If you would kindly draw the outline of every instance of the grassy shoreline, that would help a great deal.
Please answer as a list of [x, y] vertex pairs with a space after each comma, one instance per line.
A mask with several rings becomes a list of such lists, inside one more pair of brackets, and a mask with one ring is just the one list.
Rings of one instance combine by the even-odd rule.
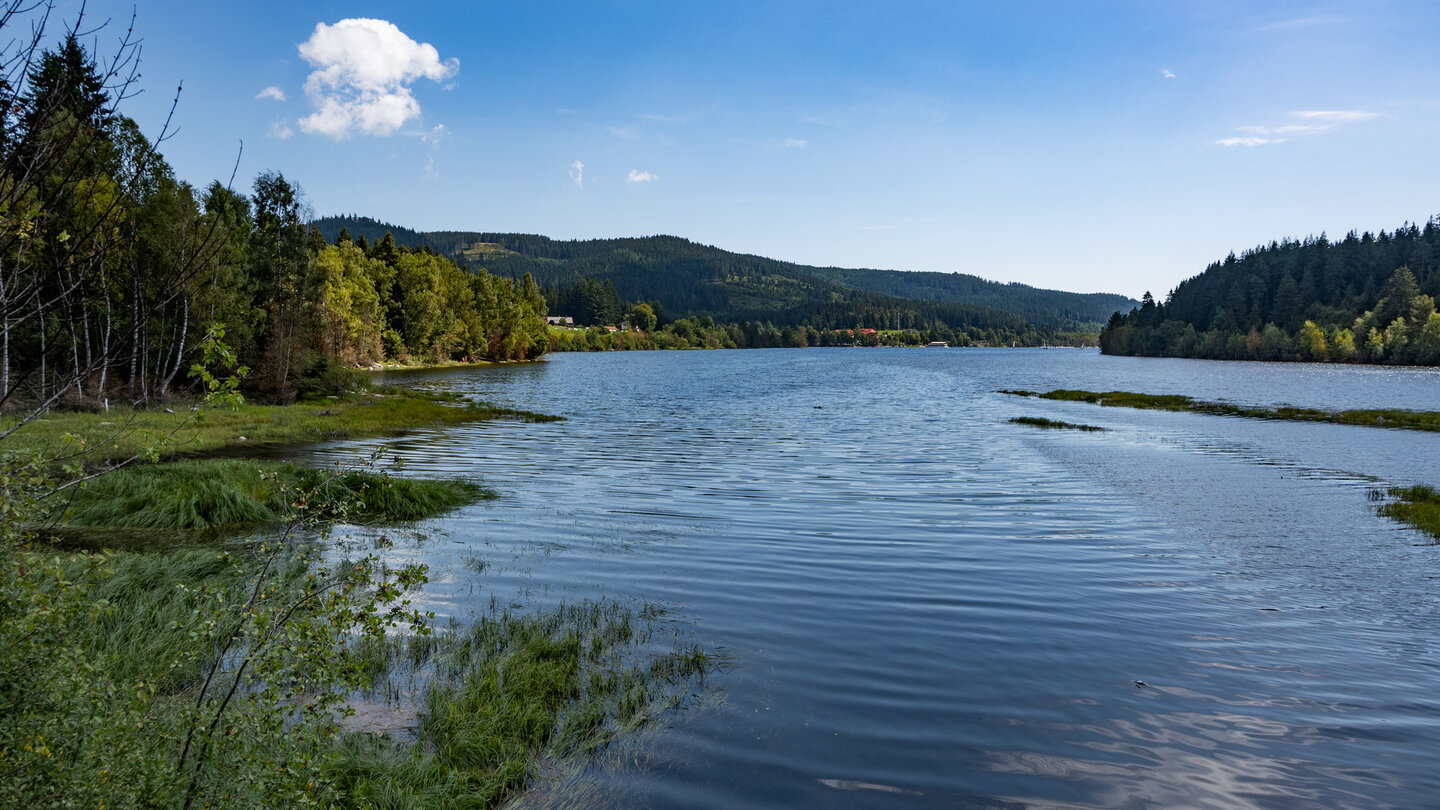
[[524, 365], [544, 362], [543, 357], [529, 360], [496, 360], [450, 361], [415, 363], [410, 363], [391, 360], [384, 361], [356, 370], [367, 373], [382, 374], [386, 372], [465, 369], [509, 365]]
[[[335, 439], [399, 435], [411, 430], [498, 419], [538, 422], [560, 421], [562, 417], [459, 400], [434, 394], [386, 389], [374, 389], [316, 401], [302, 401], [280, 406], [251, 403], [193, 411], [189, 405], [147, 409], [114, 408], [107, 412], [79, 411], [52, 411], [21, 428], [6, 441], [8, 452], [38, 454], [47, 459], [75, 460], [91, 465], [120, 461], [138, 456], [155, 460], [294, 446]], [[15, 415], [0, 416], [0, 433], [15, 425]]]
[[[217, 454], [334, 438], [399, 434], [412, 429], [495, 419], [553, 420], [532, 412], [457, 403], [440, 397], [373, 391], [337, 399], [280, 406], [247, 405], [207, 412], [198, 421], [186, 412], [51, 413], [16, 432], [6, 444], [8, 470], [41, 470], [60, 479], [129, 459], [137, 460], [66, 491], [44, 516], [48, 531], [94, 536], [98, 544], [51, 544], [34, 535], [0, 550], [0, 771], [17, 777], [0, 781], [0, 806], [57, 806], [52, 797], [90, 806], [176, 806], [194, 794], [206, 806], [274, 806], [277, 802], [346, 807], [496, 807], [516, 797], [558, 766], [577, 773], [617, 735], [633, 733], [691, 697], [714, 663], [702, 650], [668, 637], [650, 613], [607, 599], [537, 611], [509, 608], [436, 632], [357, 634], [343, 628], [365, 616], [345, 604], [364, 604], [365, 583], [335, 609], [320, 608], [323, 578], [348, 576], [353, 564], [314, 539], [292, 533], [297, 523], [320, 529], [336, 522], [386, 525], [430, 517], [495, 494], [472, 482], [399, 479], [365, 468], [321, 469]], [[208, 765], [197, 783], [174, 768], [175, 742], [193, 731], [197, 692], [231, 640], [277, 600], [305, 606], [282, 631], [286, 650], [307, 632], [330, 638], [331, 676], [351, 690], [332, 715], [312, 708], [306, 681], [251, 681], [250, 689], [285, 689], [268, 719], [252, 707], [231, 716]], [[345, 725], [344, 713], [376, 698], [388, 708], [400, 704], [417, 719], [412, 732], [391, 736]], [[137, 532], [151, 539], [132, 551], [112, 539]], [[236, 529], [260, 530], [251, 542], [229, 542]], [[410, 685], [403, 693], [387, 688], [400, 679]]]
[[1198, 400], [1184, 395], [1162, 395], [1115, 391], [1102, 392], [1062, 389], [1042, 393], [1025, 390], [1002, 390], [997, 393], [1050, 400], [1082, 402], [1104, 406], [1208, 414], [1272, 420], [1342, 424], [1370, 427], [1427, 431], [1440, 431], [1440, 411], [1418, 411], [1399, 409], [1360, 409], [1333, 411], [1312, 408], [1243, 406], [1230, 403]]

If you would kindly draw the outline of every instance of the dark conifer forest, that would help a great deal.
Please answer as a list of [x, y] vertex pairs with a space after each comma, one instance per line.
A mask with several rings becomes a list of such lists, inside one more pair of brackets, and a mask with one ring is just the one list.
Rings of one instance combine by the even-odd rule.
[[1161, 303], [1148, 296], [1127, 314], [1115, 313], [1101, 337], [1102, 351], [1113, 354], [1202, 358], [1440, 365], [1440, 315], [1435, 312], [1435, 296], [1440, 293], [1440, 220], [1432, 218], [1423, 226], [1405, 224], [1391, 232], [1348, 234], [1338, 242], [1323, 236], [1273, 242], [1212, 264], [1202, 273], [1183, 282]]

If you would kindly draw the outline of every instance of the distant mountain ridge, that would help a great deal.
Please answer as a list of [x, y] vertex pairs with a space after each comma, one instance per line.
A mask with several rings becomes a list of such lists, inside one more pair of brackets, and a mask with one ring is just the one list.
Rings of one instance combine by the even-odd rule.
[[375, 242], [388, 233], [401, 245], [424, 247], [495, 274], [518, 278], [529, 272], [554, 300], [564, 300], [566, 291], [586, 280], [610, 283], [619, 297], [631, 301], [655, 301], [672, 317], [712, 317], [718, 321], [760, 320], [778, 324], [846, 327], [858, 324], [880, 328], [909, 328], [931, 323], [987, 329], [1095, 332], [1116, 311], [1127, 311], [1139, 302], [1117, 294], [1081, 294], [986, 280], [973, 275], [809, 266], [715, 248], [673, 236], [561, 241], [538, 235], [451, 231], [423, 232], [353, 215], [320, 218], [313, 223], [330, 242], [344, 229], [354, 238]]

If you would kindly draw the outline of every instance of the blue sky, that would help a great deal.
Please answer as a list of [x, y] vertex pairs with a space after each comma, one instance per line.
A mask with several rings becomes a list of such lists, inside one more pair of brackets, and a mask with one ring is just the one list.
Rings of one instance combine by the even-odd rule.
[[[173, 86], [184, 80], [177, 134], [163, 149], [180, 176], [198, 185], [228, 177], [242, 141], [237, 187], [272, 168], [301, 183], [316, 214], [356, 212], [415, 228], [531, 232], [566, 239], [671, 233], [720, 247], [806, 263], [959, 272], [1062, 289], [1162, 294], [1225, 253], [1286, 236], [1381, 229], [1440, 213], [1434, 144], [1440, 143], [1440, 4], [1429, 2], [802, 2], [280, 2], [225, 4], [136, 0], [145, 92], [125, 107], [150, 132], [160, 126]], [[90, 13], [116, 21], [98, 35], [102, 50], [129, 18], [131, 3], [91, 2]]]

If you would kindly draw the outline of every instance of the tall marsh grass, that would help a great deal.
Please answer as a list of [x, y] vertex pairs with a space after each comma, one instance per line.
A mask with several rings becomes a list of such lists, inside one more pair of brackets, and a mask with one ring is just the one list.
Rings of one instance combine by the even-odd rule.
[[474, 483], [460, 480], [419, 480], [393, 477], [365, 470], [334, 471], [237, 459], [194, 459], [179, 462], [123, 467], [86, 483], [65, 501], [56, 519], [60, 527], [153, 530], [190, 530], [243, 528], [285, 520], [299, 507], [345, 511], [339, 516], [350, 522], [389, 522], [421, 520], [494, 494]]
[[1380, 514], [1402, 523], [1407, 524], [1440, 540], [1440, 490], [1428, 485], [1416, 485], [1408, 487], [1392, 487], [1382, 493], [1378, 490], [1372, 493], [1373, 499], [1380, 500], [1387, 496], [1396, 500], [1382, 504], [1377, 509]]

